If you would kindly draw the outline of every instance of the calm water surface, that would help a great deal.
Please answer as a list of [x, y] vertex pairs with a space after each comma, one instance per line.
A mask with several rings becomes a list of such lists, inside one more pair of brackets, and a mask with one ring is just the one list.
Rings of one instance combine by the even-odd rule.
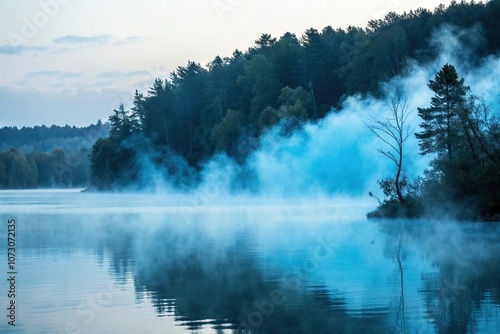
[[[343, 333], [500, 333], [500, 228], [497, 224], [457, 223], [446, 221], [367, 221], [363, 215], [369, 208], [357, 201], [331, 199], [301, 201], [289, 200], [276, 201], [238, 198], [224, 201], [216, 198], [164, 195], [93, 194], [52, 190], [48, 191], [0, 191], [0, 217], [2, 221], [0, 255], [3, 279], [0, 287], [1, 333]], [[6, 240], [8, 219], [16, 219], [16, 327], [7, 325], [7, 257]]]

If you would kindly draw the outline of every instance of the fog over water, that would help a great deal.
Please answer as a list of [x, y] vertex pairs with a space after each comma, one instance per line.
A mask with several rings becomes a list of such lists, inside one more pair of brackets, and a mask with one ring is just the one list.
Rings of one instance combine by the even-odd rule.
[[0, 215], [16, 218], [18, 233], [18, 325], [14, 330], [1, 323], [0, 328], [5, 333], [65, 333], [66, 325], [77, 326], [82, 333], [135, 332], [143, 330], [153, 333], [232, 333], [239, 329], [259, 333], [494, 333], [500, 330], [500, 256], [500, 231], [498, 225], [447, 221], [369, 221], [364, 218], [365, 206], [355, 201], [282, 199], [271, 204], [242, 197], [223, 203], [191, 206], [187, 196], [148, 194], [95, 194], [54, 190], [50, 191], [1, 191]]

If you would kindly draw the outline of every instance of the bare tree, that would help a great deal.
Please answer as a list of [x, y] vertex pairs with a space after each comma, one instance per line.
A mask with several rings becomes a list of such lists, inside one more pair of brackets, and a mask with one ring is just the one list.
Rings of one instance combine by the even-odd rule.
[[397, 197], [400, 203], [406, 204], [406, 200], [402, 194], [401, 187], [401, 180], [403, 161], [403, 144], [410, 136], [415, 131], [407, 123], [412, 111], [408, 109], [407, 98], [397, 95], [390, 97], [386, 104], [388, 108], [388, 115], [384, 118], [380, 118], [370, 117], [370, 123], [366, 124], [372, 133], [374, 133], [388, 148], [388, 150], [378, 149], [377, 151], [388, 158], [395, 163], [397, 170], [395, 177], [395, 186]]

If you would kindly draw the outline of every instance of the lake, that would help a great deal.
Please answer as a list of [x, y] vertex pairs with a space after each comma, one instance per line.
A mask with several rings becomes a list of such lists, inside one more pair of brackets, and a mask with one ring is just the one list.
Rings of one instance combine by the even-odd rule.
[[[348, 198], [284, 199], [182, 195], [95, 194], [69, 190], [41, 190], [37, 191], [0, 191], [0, 216], [3, 222], [0, 255], [3, 278], [0, 286], [2, 311], [0, 333], [372, 333], [500, 333], [500, 228], [498, 224], [443, 221], [369, 221], [363, 217], [374, 204]], [[15, 283], [10, 285], [7, 246], [8, 220], [15, 220]], [[9, 325], [9, 302], [15, 302], [15, 326]], [[8, 290], [15, 288], [15, 298], [8, 297]]]

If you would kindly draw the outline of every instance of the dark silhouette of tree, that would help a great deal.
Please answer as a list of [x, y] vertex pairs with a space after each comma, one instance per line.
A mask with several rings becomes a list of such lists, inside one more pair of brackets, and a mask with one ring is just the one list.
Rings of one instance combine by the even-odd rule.
[[35, 151], [40, 152], [49, 152], [56, 148], [63, 148], [65, 151], [78, 150], [82, 148], [90, 148], [97, 139], [108, 134], [109, 130], [108, 126], [98, 122], [85, 127], [79, 127], [61, 126], [53, 125], [49, 127], [45, 126], [24, 127], [20, 128], [14, 127], [6, 127], [0, 128], [0, 150], [6, 150], [13, 146], [25, 154]]
[[136, 90], [134, 95], [133, 106], [131, 109], [132, 131], [135, 132], [140, 132], [144, 130], [143, 128], [146, 116], [145, 108], [144, 104], [145, 100], [144, 95]]
[[171, 85], [166, 80], [165, 82], [160, 79], [155, 79], [153, 86], [149, 89], [147, 98], [145, 98], [143, 102], [139, 100], [140, 104], [144, 104], [144, 114], [143, 127], [145, 135], [150, 138], [159, 146], [166, 146], [169, 150], [172, 146], [179, 145], [180, 134], [176, 133], [174, 137], [174, 129], [179, 128], [178, 124], [181, 120], [177, 116], [177, 112], [175, 102], [175, 97]]
[[237, 149], [238, 140], [245, 132], [245, 116], [242, 112], [238, 111], [228, 110], [227, 113], [221, 122], [216, 126], [214, 128], [212, 132], [212, 140], [214, 143], [216, 151], [222, 151], [230, 153]]
[[120, 104], [119, 108], [114, 110], [114, 114], [109, 117], [110, 130], [110, 134], [108, 138], [101, 138], [93, 145], [90, 157], [93, 184], [100, 188], [108, 189], [117, 186], [123, 186], [132, 183], [137, 180], [139, 172], [137, 145], [139, 137], [134, 135], [134, 130], [137, 125], [134, 114], [130, 111], [125, 109], [124, 105]]
[[262, 111], [269, 106], [276, 107], [277, 99], [279, 94], [280, 88], [279, 82], [274, 72], [273, 65], [265, 55], [256, 55], [245, 65], [245, 75], [238, 78], [238, 84], [240, 84], [247, 93], [250, 101], [250, 108], [248, 116], [248, 120], [252, 129], [257, 129], [258, 119]]
[[387, 104], [389, 111], [387, 117], [381, 118], [372, 116], [368, 125], [369, 130], [373, 133], [384, 143], [388, 146], [389, 150], [378, 149], [378, 152], [391, 160], [396, 166], [396, 174], [394, 180], [395, 189], [398, 201], [402, 204], [406, 204], [408, 202], [403, 195], [400, 181], [403, 168], [404, 142], [409, 138], [413, 131], [408, 124], [408, 118], [411, 114], [411, 110], [408, 109], [407, 98], [399, 96], [392, 96]]
[[[408, 58], [420, 65], [435, 60], [440, 48], [429, 42], [434, 33], [445, 25], [455, 31], [466, 28], [482, 29], [483, 43], [477, 43], [475, 34], [458, 34], [461, 43], [471, 51], [461, 59], [477, 65], [486, 56], [500, 52], [500, 31], [497, 18], [499, 11], [498, 0], [483, 3], [462, 1], [440, 6], [433, 11], [420, 8], [399, 14], [391, 11], [384, 18], [370, 21], [366, 29], [350, 26], [346, 29], [334, 29], [328, 26], [321, 30], [310, 28], [299, 37], [287, 32], [278, 39], [264, 32], [245, 52], [236, 49], [230, 57], [217, 56], [204, 67], [193, 61], [179, 67], [166, 79], [156, 79], [147, 93], [135, 92], [133, 106], [130, 111], [120, 109], [111, 121], [113, 132], [109, 138], [96, 142], [93, 153], [94, 179], [108, 180], [102, 184], [112, 187], [113, 182], [125, 184], [140, 174], [138, 160], [147, 155], [159, 170], [166, 171], [166, 175], [176, 174], [173, 170], [201, 170], [203, 164], [215, 154], [223, 152], [239, 163], [243, 163], [257, 145], [259, 137], [269, 128], [279, 123], [285, 134], [310, 121], [318, 121], [333, 110], [338, 110], [346, 96], [358, 94], [383, 98], [382, 83], [406, 72]], [[500, 156], [497, 122], [494, 117], [481, 115], [480, 103], [471, 101], [467, 94], [467, 89], [454, 73], [454, 67], [448, 64], [428, 86], [436, 93], [429, 108], [418, 109], [423, 121], [423, 131], [418, 134], [422, 154], [434, 154], [437, 158], [428, 175], [440, 189], [451, 188], [459, 189], [466, 181], [474, 180], [475, 185], [468, 188], [471, 195], [486, 176], [495, 179], [492, 173]], [[395, 178], [384, 180], [382, 185], [398, 203], [411, 188], [404, 174], [397, 173]], [[59, 132], [62, 137], [76, 130], [68, 126], [60, 128], [41, 127], [22, 131], [22, 135], [33, 138], [48, 131]], [[482, 194], [480, 207], [494, 207]], [[393, 151], [396, 165], [400, 165], [397, 151]], [[17, 134], [15, 129], [5, 129], [5, 134]], [[127, 171], [117, 166], [124, 163], [130, 164]], [[250, 143], [246, 149], [240, 150], [240, 143]], [[445, 170], [450, 179], [441, 179]], [[200, 178], [187, 178], [183, 184]], [[415, 187], [412, 192], [423, 193]]]
[[110, 136], [119, 140], [123, 140], [127, 138], [131, 135], [134, 128], [134, 121], [130, 112], [131, 111], [125, 110], [124, 104], [120, 104], [119, 108], [115, 110], [113, 114], [109, 117], [109, 121], [111, 126], [110, 132]]
[[276, 43], [277, 39], [272, 37], [270, 34], [263, 33], [261, 36], [258, 40], [255, 41], [257, 48], [262, 49], [267, 48], [272, 46]]
[[88, 155], [87, 151], [83, 150], [79, 152], [71, 151], [66, 151], [60, 148], [56, 149], [49, 153], [39, 152], [32, 152], [28, 154], [24, 154], [14, 147], [8, 149], [0, 152], [0, 189], [20, 189], [60, 187], [58, 188], [87, 186], [90, 179], [90, 171]]
[[184, 131], [180, 134], [183, 138], [180, 142], [180, 150], [185, 157], [190, 161], [195, 162], [198, 155], [203, 156], [205, 152], [201, 148], [198, 141], [196, 141], [196, 134], [200, 113], [204, 106], [203, 96], [206, 74], [206, 70], [197, 63], [190, 61], [186, 67], [179, 66], [175, 72], [171, 74], [171, 80], [173, 85], [173, 89], [177, 100], [177, 110], [181, 123], [181, 127]]
[[429, 80], [428, 87], [435, 92], [435, 96], [431, 100], [431, 106], [427, 108], [418, 108], [418, 115], [424, 120], [420, 125], [423, 131], [415, 134], [419, 141], [421, 154], [446, 154], [449, 164], [453, 159], [454, 155], [453, 149], [458, 137], [458, 127], [456, 121], [460, 111], [463, 107], [466, 101], [466, 95], [470, 88], [464, 85], [464, 79], [459, 79], [456, 69], [453, 65], [447, 64], [436, 74], [434, 80]]
[[293, 128], [307, 120], [314, 118], [314, 105], [311, 97], [301, 86], [294, 89], [288, 87], [281, 88], [280, 96], [278, 98], [279, 107], [275, 109], [271, 107], [267, 107], [261, 114], [259, 118], [259, 127], [261, 132], [265, 129], [273, 126], [280, 122], [286, 122], [289, 127]]
[[286, 33], [273, 45], [272, 52], [269, 56], [270, 60], [274, 65], [274, 71], [282, 87], [296, 87], [301, 85], [303, 49], [295, 34], [290, 33]]

